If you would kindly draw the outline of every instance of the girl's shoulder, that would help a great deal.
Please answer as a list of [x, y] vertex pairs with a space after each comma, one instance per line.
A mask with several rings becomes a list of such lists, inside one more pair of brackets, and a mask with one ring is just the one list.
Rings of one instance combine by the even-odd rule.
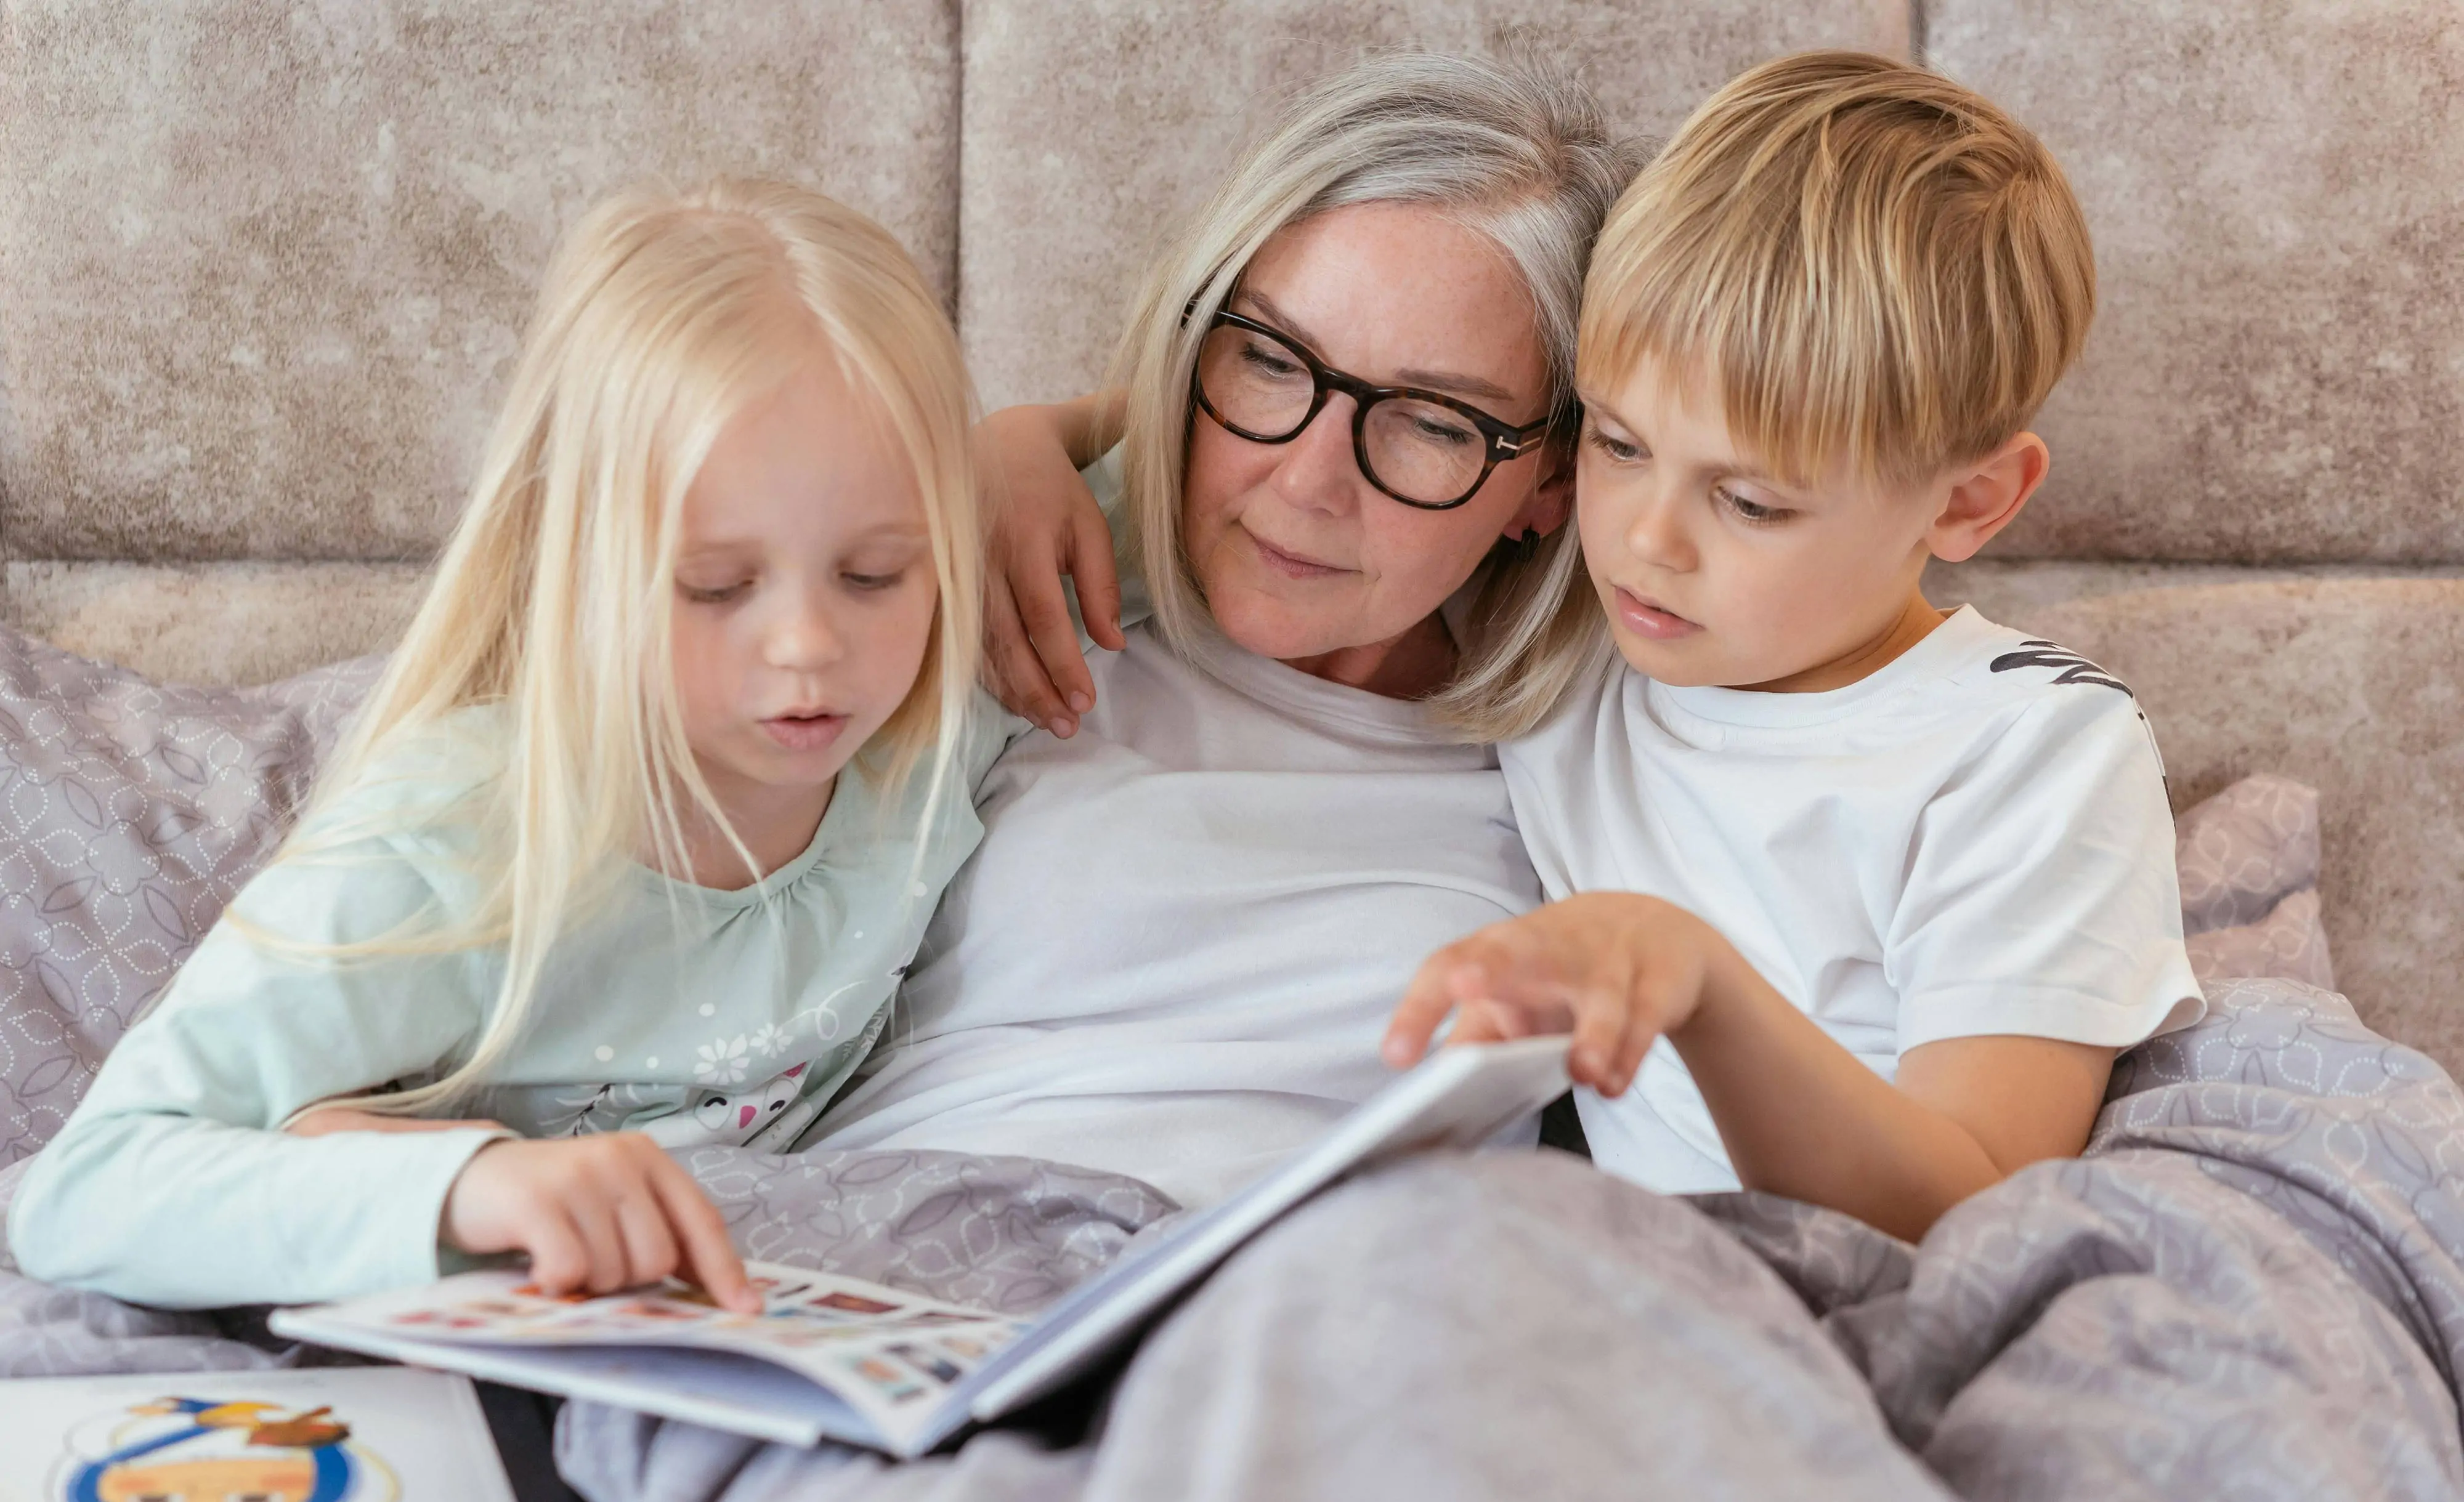
[[467, 855], [485, 824], [484, 805], [505, 773], [508, 741], [507, 714], [500, 705], [462, 707], [434, 722], [406, 729], [368, 749], [357, 765], [335, 769], [343, 782], [319, 787], [293, 840], [294, 847], [381, 844], [410, 852]]

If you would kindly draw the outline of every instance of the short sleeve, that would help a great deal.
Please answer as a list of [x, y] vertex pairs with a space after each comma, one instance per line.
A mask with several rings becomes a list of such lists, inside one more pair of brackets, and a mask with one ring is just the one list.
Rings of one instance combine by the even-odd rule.
[[1899, 1051], [1955, 1036], [2024, 1035], [2120, 1048], [2194, 1022], [2205, 1008], [2184, 944], [2171, 820], [2160, 760], [2149, 729], [2127, 692], [2095, 684], [2057, 685], [2002, 722], [1926, 805], [1906, 859], [1906, 880], [1885, 941], [1885, 969], [1899, 998]]

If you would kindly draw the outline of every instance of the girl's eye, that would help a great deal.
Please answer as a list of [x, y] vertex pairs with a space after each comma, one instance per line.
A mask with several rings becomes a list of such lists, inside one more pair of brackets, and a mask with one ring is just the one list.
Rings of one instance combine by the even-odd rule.
[[1639, 445], [1616, 438], [1595, 425], [1586, 428], [1585, 438], [1587, 442], [1613, 461], [1621, 464], [1638, 462], [1647, 456]]
[[885, 574], [844, 573], [842, 577], [848, 586], [859, 591], [873, 592], [889, 589], [899, 583], [905, 576], [902, 571]]
[[1796, 513], [1788, 509], [1770, 506], [1750, 500], [1733, 491], [1723, 489], [1714, 489], [1714, 497], [1742, 520], [1751, 525], [1769, 525], [1785, 520]]
[[752, 581], [747, 578], [722, 587], [710, 588], [698, 587], [679, 582], [677, 587], [688, 601], [698, 604], [713, 605], [726, 603], [739, 599], [750, 590]]

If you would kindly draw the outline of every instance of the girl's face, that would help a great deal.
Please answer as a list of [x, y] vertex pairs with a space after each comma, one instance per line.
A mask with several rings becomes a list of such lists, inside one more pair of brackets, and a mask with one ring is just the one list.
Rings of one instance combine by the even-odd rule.
[[739, 412], [715, 444], [687, 495], [676, 563], [672, 651], [685, 730], [703, 775], [741, 838], [770, 870], [808, 844], [837, 773], [907, 698], [924, 664], [935, 622], [937, 589], [926, 519], [915, 479], [869, 398], [853, 391], [827, 359], [817, 359], [775, 392]]
[[[1353, 399], [1336, 393], [1298, 436], [1274, 446], [1243, 439], [1194, 409], [1183, 494], [1184, 547], [1216, 622], [1242, 647], [1287, 663], [1387, 647], [1430, 618], [1501, 538], [1562, 523], [1570, 498], [1563, 483], [1546, 485], [1550, 456], [1538, 449], [1499, 465], [1469, 501], [1450, 511], [1419, 511], [1385, 496], [1362, 475], [1353, 448]], [[1294, 337], [1329, 365], [1375, 384], [1432, 388], [1520, 426], [1548, 412], [1547, 366], [1530, 296], [1503, 252], [1485, 237], [1427, 207], [1375, 203], [1332, 209], [1280, 230], [1251, 259], [1229, 309]]]

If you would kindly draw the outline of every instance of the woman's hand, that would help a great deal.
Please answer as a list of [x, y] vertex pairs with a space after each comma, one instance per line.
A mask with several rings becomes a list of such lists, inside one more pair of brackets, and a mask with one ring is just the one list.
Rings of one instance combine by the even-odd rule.
[[1099, 397], [1053, 406], [1014, 406], [990, 414], [978, 429], [977, 448], [990, 506], [993, 569], [986, 587], [986, 674], [990, 687], [1007, 707], [1067, 739], [1094, 701], [1094, 686], [1062, 591], [1061, 576], [1069, 576], [1089, 638], [1115, 652], [1127, 645], [1119, 627], [1120, 595], [1110, 531], [1099, 506], [1077, 471], [1100, 454], [1117, 423], [1116, 404]]
[[759, 1315], [763, 1301], [754, 1291], [715, 1208], [690, 1176], [650, 1139], [637, 1132], [614, 1132], [572, 1139], [498, 1141], [479, 1149], [457, 1177], [447, 1198], [440, 1233], [445, 1245], [474, 1255], [517, 1251], [528, 1254], [533, 1279], [550, 1295], [579, 1290], [600, 1295], [651, 1283], [673, 1273], [696, 1282], [724, 1309]]
[[1602, 891], [1578, 895], [1482, 929], [1439, 950], [1422, 965], [1391, 1020], [1382, 1050], [1387, 1062], [1399, 1069], [1418, 1060], [1449, 1012], [1458, 1016], [1448, 1043], [1493, 1041], [1552, 1032], [1572, 1032], [1568, 1066], [1572, 1079], [1612, 1098], [1626, 1089], [1655, 1039], [1679, 1030], [1696, 1014], [1718, 968], [1736, 953], [1717, 932], [1694, 915], [1653, 897]]

